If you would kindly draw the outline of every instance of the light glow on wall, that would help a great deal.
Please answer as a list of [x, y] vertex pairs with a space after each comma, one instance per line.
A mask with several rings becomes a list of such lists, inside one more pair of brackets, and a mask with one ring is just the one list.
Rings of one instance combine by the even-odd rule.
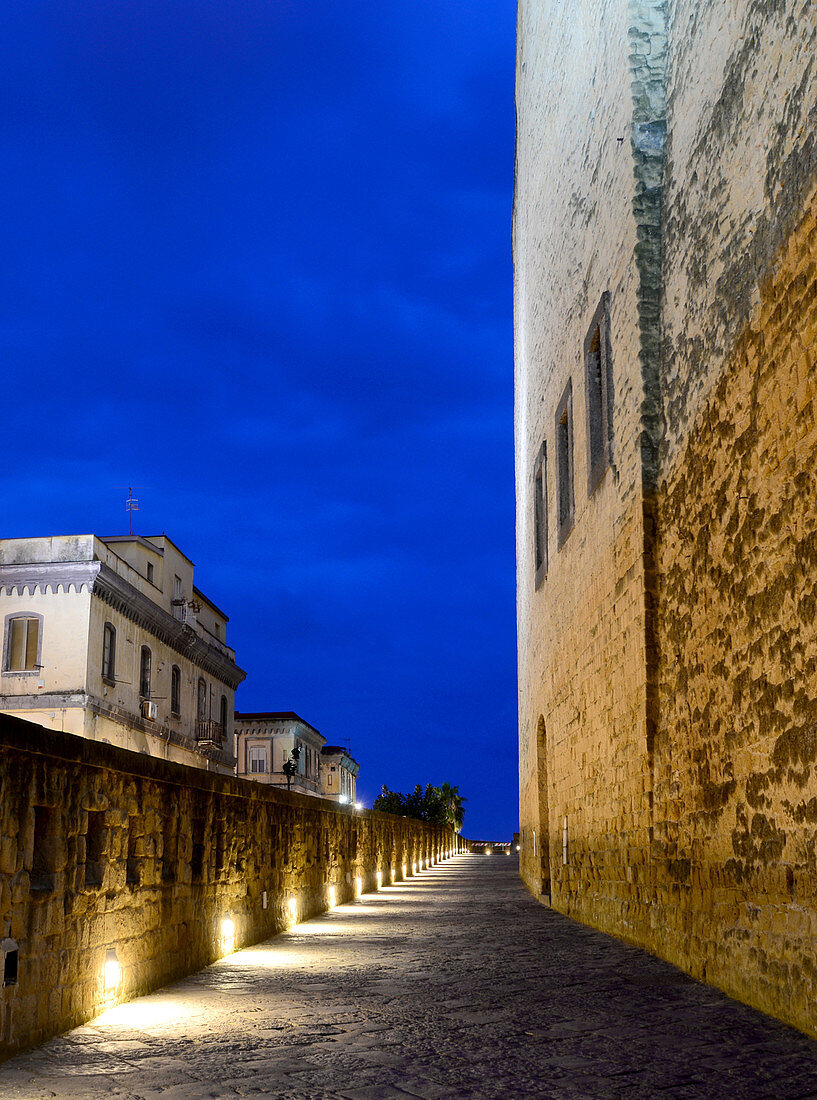
[[334, 909], [337, 903], [337, 899], [336, 890], [334, 886], [330, 886], [328, 889], [328, 904], [330, 909]]
[[113, 991], [119, 986], [121, 978], [121, 969], [115, 948], [107, 949], [104, 967], [104, 988], [107, 994]]
[[290, 920], [294, 923], [297, 923], [298, 913], [298, 906], [297, 899], [293, 896], [289, 898], [288, 904], [288, 908], [290, 916]]
[[235, 949], [235, 926], [234, 921], [228, 917], [222, 920], [221, 925], [221, 948], [223, 953], [227, 954], [232, 953]]
[[378, 869], [376, 876], [377, 888], [380, 889], [382, 885], [383, 877], [382, 872]]
[[358, 898], [362, 893], [362, 879], [358, 876], [355, 880], [355, 894]]

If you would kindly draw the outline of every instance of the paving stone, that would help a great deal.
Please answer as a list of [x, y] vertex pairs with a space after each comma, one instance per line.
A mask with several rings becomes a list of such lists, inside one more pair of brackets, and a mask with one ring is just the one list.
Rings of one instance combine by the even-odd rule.
[[665, 963], [541, 907], [520, 884], [513, 860], [465, 855], [393, 891], [385, 890], [221, 962], [157, 993], [122, 1006], [0, 1067], [0, 1100], [45, 1100], [51, 1096], [92, 1100], [221, 1100], [226, 1097], [271, 1095], [284, 1100], [380, 1100], [414, 1097], [423, 1100], [716, 1100], [798, 1100], [817, 1096], [817, 1042], [690, 979]]

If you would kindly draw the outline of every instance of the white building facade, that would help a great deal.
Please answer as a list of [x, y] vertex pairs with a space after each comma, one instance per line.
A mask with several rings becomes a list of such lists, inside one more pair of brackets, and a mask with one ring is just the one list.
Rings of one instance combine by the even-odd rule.
[[227, 616], [193, 585], [193, 564], [166, 536], [77, 536], [0, 540], [0, 610], [3, 620], [2, 671], [0, 675], [0, 709], [41, 725], [189, 765], [227, 773], [233, 771], [232, 734], [235, 689], [245, 676], [226, 642]]
[[340, 746], [326, 745], [321, 752], [321, 792], [323, 797], [343, 803], [356, 803], [356, 783], [359, 770], [359, 765], [351, 756], [347, 749]]
[[[235, 742], [236, 774], [241, 777], [272, 785], [291, 789], [300, 793], [315, 796], [320, 796], [320, 768], [321, 752], [326, 740], [318, 731], [294, 712], [235, 713]], [[289, 782], [283, 765], [292, 758], [293, 750], [298, 750], [297, 770]]]

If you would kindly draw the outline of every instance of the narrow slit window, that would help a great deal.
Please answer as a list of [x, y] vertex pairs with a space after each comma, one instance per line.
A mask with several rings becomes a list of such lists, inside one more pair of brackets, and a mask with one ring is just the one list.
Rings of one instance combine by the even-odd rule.
[[141, 861], [138, 856], [137, 822], [135, 816], [130, 816], [128, 820], [126, 862], [126, 884], [139, 885], [141, 881]]
[[56, 811], [50, 807], [34, 806], [34, 828], [30, 890], [35, 891], [49, 891], [54, 889], [55, 879], [57, 833], [55, 822]]
[[534, 550], [535, 572], [535, 588], [539, 587], [547, 573], [548, 563], [548, 534], [546, 445], [543, 441], [534, 468], [534, 480], [533, 484], [534, 502]]
[[610, 294], [606, 292], [602, 297], [590, 326], [584, 346], [586, 384], [586, 403], [588, 466], [588, 495], [592, 495], [610, 464], [612, 455], [613, 414], [612, 364], [609, 311]]
[[0, 941], [0, 949], [3, 953], [3, 986], [9, 986], [16, 985], [18, 981], [18, 972], [19, 949], [17, 943], [10, 937]]
[[171, 671], [171, 712], [175, 715], [180, 715], [181, 711], [180, 699], [181, 693], [181, 672], [179, 667], [174, 665]]
[[140, 696], [144, 699], [150, 699], [151, 689], [151, 671], [152, 659], [151, 650], [146, 646], [141, 647], [140, 670]]
[[116, 631], [111, 623], [105, 623], [103, 633], [102, 679], [113, 683], [115, 680]]
[[169, 813], [164, 820], [161, 865], [161, 878], [164, 883], [174, 882], [176, 877], [177, 841], [177, 834], [176, 823], [173, 816]]
[[194, 817], [192, 823], [191, 868], [191, 878], [195, 881], [200, 881], [203, 876], [205, 852], [204, 838], [205, 838], [206, 821], [205, 817]]
[[88, 823], [85, 841], [86, 845], [84, 875], [85, 886], [101, 886], [103, 881], [104, 865], [104, 856], [107, 832], [104, 811], [88, 811]]
[[572, 412], [572, 385], [569, 380], [561, 399], [556, 414], [557, 499], [558, 503], [558, 541], [561, 548], [572, 529], [574, 521], [573, 423]]

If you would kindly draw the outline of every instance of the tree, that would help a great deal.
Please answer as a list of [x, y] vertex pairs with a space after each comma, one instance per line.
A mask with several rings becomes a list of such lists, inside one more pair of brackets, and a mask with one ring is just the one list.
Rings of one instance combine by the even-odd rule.
[[380, 811], [418, 819], [429, 823], [445, 825], [460, 833], [463, 824], [465, 799], [459, 794], [459, 789], [445, 782], [440, 788], [427, 783], [425, 790], [418, 784], [409, 795], [391, 791], [384, 785], [380, 796], [375, 800], [373, 808]]

